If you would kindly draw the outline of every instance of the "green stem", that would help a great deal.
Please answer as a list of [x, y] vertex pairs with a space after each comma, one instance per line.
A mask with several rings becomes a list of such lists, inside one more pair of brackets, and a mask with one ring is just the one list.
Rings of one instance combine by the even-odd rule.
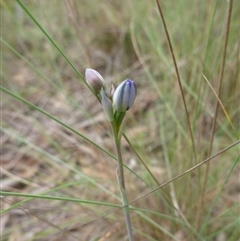
[[128, 235], [129, 241], [134, 241], [130, 216], [128, 201], [125, 187], [124, 174], [123, 162], [122, 158], [121, 149], [121, 134], [119, 134], [120, 129], [118, 125], [117, 125], [115, 121], [114, 120], [111, 124], [113, 133], [117, 156], [118, 162], [117, 174], [117, 178], [122, 200], [123, 208]]

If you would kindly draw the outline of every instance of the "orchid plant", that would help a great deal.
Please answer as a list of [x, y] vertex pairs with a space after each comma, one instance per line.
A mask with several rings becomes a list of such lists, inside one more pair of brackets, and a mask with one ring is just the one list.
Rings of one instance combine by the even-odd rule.
[[133, 236], [130, 216], [129, 212], [129, 208], [124, 179], [124, 172], [122, 156], [121, 151], [121, 140], [122, 132], [121, 130], [122, 122], [125, 116], [126, 112], [133, 104], [137, 94], [137, 89], [134, 81], [130, 79], [127, 79], [118, 86], [116, 90], [114, 89], [113, 84], [107, 92], [106, 88], [106, 84], [104, 78], [95, 70], [88, 68], [85, 72], [85, 78], [90, 87], [97, 98], [100, 101], [108, 119], [111, 125], [112, 130], [113, 134], [117, 157], [118, 160], [117, 177], [119, 188], [122, 200], [123, 208], [125, 219], [129, 240], [134, 241]]

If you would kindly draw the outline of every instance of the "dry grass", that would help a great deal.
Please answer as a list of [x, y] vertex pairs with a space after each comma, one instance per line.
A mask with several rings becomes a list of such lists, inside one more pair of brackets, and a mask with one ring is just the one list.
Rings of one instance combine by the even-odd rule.
[[[159, 183], [165, 183], [208, 157], [212, 123], [216, 98], [203, 78], [202, 73], [206, 76], [216, 91], [218, 85], [225, 29], [227, 2], [218, 3], [214, 16], [215, 3], [200, 3], [193, 1], [187, 8], [184, 0], [173, 6], [171, 2], [163, 2], [163, 10], [180, 74], [190, 122], [196, 147], [196, 161], [194, 156], [181, 94], [175, 73], [162, 24], [155, 4], [133, 1], [99, 1], [65, 1], [25, 1], [26, 6], [82, 75], [86, 67], [94, 68], [102, 74], [107, 82], [117, 84], [126, 78], [135, 79], [138, 89], [136, 103], [128, 113], [124, 125], [124, 130], [133, 147]], [[115, 172], [117, 164], [113, 157], [101, 150], [99, 146], [111, 153], [115, 152], [109, 125], [100, 105], [76, 74], [17, 3], [3, 1], [1, 6], [3, 39], [2, 85], [53, 116], [92, 141], [93, 145], [60, 124], [36, 110], [3, 93], [2, 97], [1, 180], [1, 190], [17, 193], [50, 195], [56, 197], [65, 197], [120, 204]], [[211, 160], [204, 195], [202, 190], [206, 168], [202, 166], [179, 179], [132, 204], [137, 210], [131, 212], [136, 240], [197, 240], [236, 241], [238, 237], [239, 195], [239, 164], [234, 165], [239, 157], [239, 145]], [[126, 233], [122, 210], [102, 205], [84, 204], [67, 201], [41, 199], [16, 196], [2, 197], [1, 210], [7, 210], [1, 217], [2, 240], [35, 240], [39, 241], [56, 240], [123, 240]], [[239, 132], [239, 56], [239, 44], [236, 40], [239, 29], [237, 3], [234, 2], [222, 87], [220, 98], [237, 132]], [[125, 171], [129, 200], [134, 200], [158, 186], [127, 142], [123, 140], [124, 159], [130, 170]], [[212, 153], [217, 153], [237, 140], [236, 135], [220, 108], [218, 113]], [[165, 233], [162, 229], [171, 233], [172, 237]], [[200, 215], [196, 223], [196, 212]], [[14, 49], [15, 54], [7, 45]]]

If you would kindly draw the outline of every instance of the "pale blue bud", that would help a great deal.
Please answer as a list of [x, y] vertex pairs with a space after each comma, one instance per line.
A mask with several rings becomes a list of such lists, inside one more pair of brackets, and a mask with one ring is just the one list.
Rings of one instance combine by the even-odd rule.
[[126, 112], [133, 104], [136, 97], [137, 91], [134, 81], [127, 79], [120, 84], [115, 91], [113, 97], [113, 105], [114, 111], [122, 112]]
[[87, 82], [95, 92], [95, 93], [99, 93], [101, 89], [101, 88], [105, 89], [105, 83], [104, 79], [97, 71], [93, 69], [87, 68], [85, 72], [85, 78]]

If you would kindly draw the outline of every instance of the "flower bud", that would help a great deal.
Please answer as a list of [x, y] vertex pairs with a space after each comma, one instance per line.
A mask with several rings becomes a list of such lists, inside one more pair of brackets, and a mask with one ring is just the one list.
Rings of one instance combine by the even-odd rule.
[[115, 91], [113, 97], [113, 106], [115, 111], [122, 112], [126, 112], [133, 104], [136, 97], [137, 91], [134, 81], [127, 79], [120, 84]]
[[99, 93], [101, 89], [101, 88], [105, 89], [105, 82], [103, 78], [98, 72], [93, 69], [87, 68], [85, 72], [85, 78], [87, 82], [92, 88], [95, 92], [95, 93]]

